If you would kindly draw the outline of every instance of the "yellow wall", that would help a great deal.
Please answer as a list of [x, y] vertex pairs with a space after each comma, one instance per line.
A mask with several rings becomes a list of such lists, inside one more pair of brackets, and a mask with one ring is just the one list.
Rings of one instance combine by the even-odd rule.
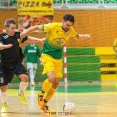
[[116, 53], [114, 52], [112, 47], [95, 47], [95, 54], [98, 55], [112, 55]]

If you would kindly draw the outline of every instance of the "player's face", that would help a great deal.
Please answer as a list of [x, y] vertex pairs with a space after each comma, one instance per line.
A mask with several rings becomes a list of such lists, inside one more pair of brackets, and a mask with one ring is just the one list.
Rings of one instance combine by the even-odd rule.
[[68, 21], [64, 21], [63, 19], [62, 25], [62, 29], [66, 32], [68, 31], [73, 24], [73, 22]]
[[16, 26], [15, 24], [10, 24], [10, 26], [8, 27], [6, 27], [7, 34], [10, 36], [13, 36], [15, 32]]

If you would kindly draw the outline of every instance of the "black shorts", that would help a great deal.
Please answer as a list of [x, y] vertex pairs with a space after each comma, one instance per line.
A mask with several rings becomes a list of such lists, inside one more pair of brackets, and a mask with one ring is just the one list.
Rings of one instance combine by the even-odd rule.
[[5, 67], [4, 66], [3, 64], [3, 71], [2, 69], [3, 75], [0, 76], [0, 86], [2, 86], [6, 85], [12, 81], [14, 74], [18, 76], [18, 75], [23, 74], [29, 75], [27, 73], [27, 71], [23, 64], [21, 63], [17, 63], [14, 69], [9, 69]]

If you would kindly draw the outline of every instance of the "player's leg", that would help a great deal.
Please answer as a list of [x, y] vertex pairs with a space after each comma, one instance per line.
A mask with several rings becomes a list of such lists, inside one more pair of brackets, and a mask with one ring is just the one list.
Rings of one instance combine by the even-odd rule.
[[32, 82], [31, 85], [34, 86], [35, 86], [35, 82], [34, 81], [36, 73], [37, 67], [37, 63], [33, 63], [33, 75], [34, 77], [32, 81], [30, 82]]
[[1, 112], [7, 112], [8, 110], [7, 100], [8, 96], [7, 95], [7, 91], [8, 85], [4, 85], [6, 86], [1, 86], [1, 90], [0, 94], [1, 100], [3, 104], [1, 110]]
[[[20, 74], [22, 75], [18, 75], [21, 80], [21, 81], [19, 85], [19, 89], [18, 93], [21, 101], [23, 104], [27, 104], [27, 102], [24, 95], [24, 92], [28, 86], [28, 82], [27, 78], [28, 80], [28, 75], [24, 74]], [[24, 81], [24, 79], [25, 79], [25, 80]]]
[[38, 104], [41, 106], [45, 105], [44, 104], [43, 100], [44, 102], [43, 98], [46, 91], [48, 90], [52, 83], [55, 79], [55, 72], [53, 70], [52, 72], [48, 72], [47, 74], [48, 78], [44, 81], [42, 86], [42, 90], [38, 95]]
[[38, 96], [38, 102], [39, 106], [43, 106], [43, 99], [44, 95], [47, 90], [51, 85], [51, 84], [48, 79], [48, 78], [43, 82], [42, 89], [39, 93]]
[[[43, 106], [40, 107], [40, 109], [47, 113], [47, 112], [51, 112], [50, 111], [48, 108], [47, 103], [53, 96], [56, 91], [57, 88], [59, 84], [60, 78], [56, 78], [53, 82], [52, 84], [47, 91], [45, 96], [43, 100], [45, 100], [43, 102]], [[48, 76], [48, 78], [49, 78], [49, 77]]]
[[56, 78], [53, 82], [52, 84], [46, 93], [46, 96], [44, 98], [44, 105], [46, 105], [46, 104], [53, 96], [56, 90], [59, 85], [60, 78]]
[[[7, 91], [8, 87], [8, 83], [11, 82], [14, 74], [10, 69], [10, 71], [7, 69], [3, 68], [1, 69], [0, 67], [0, 85], [1, 89], [0, 94], [2, 103], [3, 103], [2, 107], [1, 112], [7, 112], [8, 110], [8, 103], [7, 105], [8, 102], [7, 97], [8, 99]], [[10, 74], [10, 72], [11, 72], [11, 73]], [[8, 75], [8, 73], [9, 73], [9, 74]]]
[[39, 92], [38, 97], [38, 102], [39, 106], [42, 106], [43, 104], [43, 99], [44, 95], [47, 90], [51, 85], [52, 82], [54, 81], [55, 77], [54, 67], [53, 58], [45, 54], [42, 54], [42, 62], [44, 67], [43, 74], [48, 73], [48, 77], [50, 77], [46, 79], [43, 83], [42, 88], [42, 90], [43, 91]]
[[24, 92], [28, 86], [28, 82], [29, 78], [26, 70], [23, 64], [19, 63], [17, 67], [17, 71], [14, 73], [19, 76], [17, 77], [19, 77], [21, 81], [19, 85], [19, 92], [18, 90], [19, 97], [21, 101], [23, 104], [27, 104], [27, 102], [24, 95]]
[[27, 63], [27, 68], [29, 72], [30, 82], [31, 87], [33, 83], [34, 85], [34, 76], [33, 67], [33, 63]]
[[[51, 98], [54, 94], [56, 90], [56, 89], [51, 86], [53, 85], [48, 85], [48, 83], [46, 85], [46, 82], [52, 83], [51, 84], [55, 81], [55, 72], [53, 71], [50, 72], [48, 72], [47, 75], [48, 76], [48, 80], [46, 79], [42, 87], [42, 90], [46, 89], [44, 90], [46, 90], [46, 94], [41, 102], [41, 105], [38, 100], [38, 102], [40, 106], [40, 109], [44, 111], [45, 112], [50, 112], [50, 110], [48, 108], [47, 103]], [[48, 86], [50, 87], [47, 87]]]
[[61, 59], [59, 60], [54, 60], [55, 69], [55, 73], [53, 70], [53, 72], [49, 72], [47, 73], [48, 79], [52, 84], [47, 91], [45, 96], [43, 100], [43, 106], [41, 108], [44, 112], [48, 112], [49, 109], [47, 107], [47, 103], [53, 96], [59, 84], [60, 78], [62, 78], [62, 60]]

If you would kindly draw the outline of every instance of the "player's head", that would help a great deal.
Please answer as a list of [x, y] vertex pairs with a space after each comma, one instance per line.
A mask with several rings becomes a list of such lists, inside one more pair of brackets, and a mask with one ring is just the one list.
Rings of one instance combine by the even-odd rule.
[[4, 25], [6, 29], [6, 32], [11, 36], [13, 36], [15, 31], [16, 26], [16, 22], [15, 19], [11, 18], [10, 18], [6, 20]]
[[74, 21], [74, 16], [70, 14], [66, 14], [63, 16], [62, 27], [64, 31], [68, 31], [70, 27], [74, 24], [75, 20]]

